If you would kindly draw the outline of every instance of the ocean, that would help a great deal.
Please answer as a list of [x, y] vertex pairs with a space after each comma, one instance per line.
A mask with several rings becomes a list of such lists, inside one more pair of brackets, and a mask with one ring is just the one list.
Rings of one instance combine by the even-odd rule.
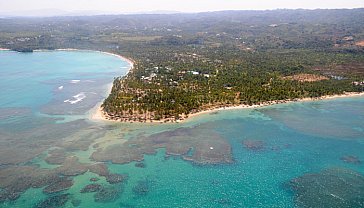
[[194, 117], [182, 123], [155, 124], [151, 123], [119, 123], [91, 120], [90, 115], [106, 97], [114, 77], [125, 75], [130, 67], [127, 62], [111, 55], [88, 51], [50, 51], [27, 53], [0, 51], [0, 207], [149, 207], [250, 207], [364, 207], [364, 96], [305, 102], [288, 103], [253, 109], [225, 110]]

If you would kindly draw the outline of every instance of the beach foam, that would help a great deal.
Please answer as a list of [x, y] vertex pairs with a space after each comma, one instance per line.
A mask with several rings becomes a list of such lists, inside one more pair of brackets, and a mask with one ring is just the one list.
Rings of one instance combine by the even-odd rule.
[[73, 95], [74, 100], [69, 100], [71, 99], [64, 100], [64, 103], [68, 103], [67, 102], [71, 104], [75, 104], [81, 101], [86, 98], [86, 97], [85, 93], [82, 92], [78, 94], [74, 96]]
[[75, 84], [80, 82], [82, 80], [71, 80], [70, 83]]

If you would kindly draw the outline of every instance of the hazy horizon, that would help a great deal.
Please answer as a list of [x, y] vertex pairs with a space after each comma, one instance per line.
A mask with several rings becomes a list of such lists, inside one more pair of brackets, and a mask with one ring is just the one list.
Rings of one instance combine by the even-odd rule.
[[343, 9], [364, 8], [364, 1], [360, 0], [348, 0], [344, 1], [335, 0], [328, 3], [312, 0], [308, 0], [304, 2], [300, 1], [278, 0], [266, 0], [251, 2], [235, 0], [228, 1], [218, 0], [200, 0], [197, 2], [193, 0], [186, 0], [182, 1], [176, 0], [153, 0], [149, 1], [145, 0], [138, 0], [133, 2], [120, 0], [80, 0], [76, 1], [68, 0], [56, 0], [52, 1], [44, 0], [32, 0], [28, 1], [22, 0], [14, 0], [10, 1], [6, 0], [0, 0], [0, 14], [24, 16], [31, 16], [46, 15], [44, 16], [55, 15], [70, 14], [75, 13], [80, 14], [84, 13], [85, 15], [92, 14], [114, 14], [137, 13], [143, 13], [153, 11], [164, 11], [187, 12], [191, 13], [200, 12], [231, 10], [263, 10], [286, 9]]

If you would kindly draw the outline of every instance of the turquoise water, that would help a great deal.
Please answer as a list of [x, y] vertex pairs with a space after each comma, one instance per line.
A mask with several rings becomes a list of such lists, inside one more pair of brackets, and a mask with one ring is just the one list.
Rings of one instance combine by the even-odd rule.
[[[92, 157], [93, 153], [104, 151], [102, 157], [110, 172], [124, 175], [128, 177], [121, 183], [110, 184], [105, 178], [89, 170], [84, 172], [67, 177], [73, 180], [73, 184], [69, 189], [51, 194], [43, 193], [43, 187], [31, 187], [22, 192], [19, 198], [13, 201], [5, 200], [0, 207], [33, 207], [50, 197], [68, 194], [64, 207], [300, 207], [306, 196], [312, 201], [321, 196], [321, 203], [314, 207], [326, 207], [328, 201], [333, 201], [337, 195], [349, 206], [340, 206], [340, 200], [337, 207], [364, 207], [353, 202], [362, 200], [341, 195], [340, 189], [344, 189], [348, 193], [355, 191], [355, 197], [364, 196], [364, 180], [360, 180], [356, 185], [337, 187], [335, 179], [325, 176], [328, 180], [311, 178], [328, 169], [337, 168], [354, 171], [359, 175], [364, 174], [364, 163], [343, 161], [343, 156], [353, 156], [359, 160], [364, 160], [364, 96], [311, 102], [285, 104], [255, 109], [220, 111], [216, 114], [208, 114], [193, 118], [182, 124], [119, 124], [88, 121], [87, 116], [89, 110], [104, 98], [107, 84], [111, 82], [114, 76], [125, 73], [127, 64], [115, 57], [93, 52], [44, 52], [28, 54], [0, 52], [0, 70], [1, 76], [0, 109], [2, 113], [0, 120], [0, 191], [10, 187], [6, 181], [14, 180], [13, 174], [19, 181], [19, 171], [7, 175], [4, 170], [14, 167], [35, 167], [31, 174], [55, 170], [60, 167], [65, 167], [69, 171], [81, 166], [96, 164], [100, 157]], [[202, 159], [214, 157], [208, 153], [221, 150], [216, 147], [216, 139], [227, 143], [231, 148], [232, 163], [204, 164], [185, 160], [180, 156], [171, 156], [166, 153], [177, 146], [189, 145], [194, 148], [187, 155], [194, 155], [203, 150]], [[308, 173], [311, 183], [323, 188], [322, 194], [328, 198], [315, 194], [309, 189], [303, 194], [292, 189], [289, 182]], [[157, 151], [152, 154], [143, 154], [143, 163], [146, 167], [136, 167], [136, 162], [117, 164], [111, 162], [128, 155], [133, 158], [132, 151], [147, 147]], [[96, 183], [115, 191], [113, 197], [98, 202], [94, 193], [80, 193], [84, 186]], [[54, 148], [62, 149], [68, 157], [78, 158], [81, 164], [71, 165], [67, 162], [57, 165], [47, 162], [47, 157]], [[87, 97], [73, 105], [64, 101], [82, 92]], [[244, 145], [246, 141], [259, 141], [260, 146], [250, 149]], [[156, 139], [170, 142], [159, 146], [150, 142]], [[350, 181], [344, 176], [338, 175], [341, 181]], [[98, 182], [90, 182], [90, 178], [98, 178]], [[121, 148], [126, 141], [128, 148]], [[75, 84], [71, 80], [81, 80]]]

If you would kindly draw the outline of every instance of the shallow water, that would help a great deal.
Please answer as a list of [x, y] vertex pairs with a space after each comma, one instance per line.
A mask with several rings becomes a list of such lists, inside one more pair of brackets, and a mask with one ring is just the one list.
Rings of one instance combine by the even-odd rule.
[[[9, 52], [0, 52], [1, 91], [0, 96], [0, 163], [0, 185], [3, 191], [11, 188], [22, 193], [16, 200], [3, 200], [0, 207], [31, 207], [39, 205], [48, 198], [66, 195], [57, 201], [65, 200], [63, 207], [284, 207], [309, 206], [306, 201], [314, 201], [319, 197], [326, 196], [317, 207], [334, 207], [331, 197], [340, 197], [347, 206], [338, 203], [335, 207], [350, 207], [356, 201], [355, 207], [364, 207], [364, 200], [343, 194], [335, 185], [336, 178], [346, 182], [345, 193], [364, 196], [364, 181], [360, 177], [364, 172], [364, 151], [364, 97], [346, 98], [323, 101], [284, 104], [256, 109], [221, 111], [212, 115], [201, 115], [181, 124], [119, 124], [87, 121], [88, 111], [105, 97], [106, 85], [112, 81], [113, 77], [125, 73], [127, 64], [115, 57], [95, 52], [44, 52], [28, 54]], [[48, 175], [57, 174], [72, 180], [73, 184], [70, 188], [51, 194], [41, 192], [50, 182], [37, 186], [30, 182]], [[103, 192], [79, 193], [87, 184], [99, 184], [103, 186]], [[110, 174], [121, 174], [128, 177], [119, 183], [107, 181]], [[325, 171], [333, 168], [354, 171], [358, 177], [352, 185], [352, 174], [342, 174], [343, 171]], [[74, 104], [65, 101], [82, 92], [87, 97]], [[91, 167], [94, 163], [107, 165], [108, 171], [104, 175], [101, 168], [95, 172]], [[307, 181], [317, 181], [307, 189], [298, 188]], [[60, 150], [52, 159], [51, 155], [54, 149]], [[30, 178], [23, 176], [20, 171], [34, 176]], [[29, 188], [20, 188], [29, 183]], [[94, 183], [90, 178], [98, 178]], [[322, 187], [317, 190], [316, 183]], [[143, 160], [141, 164], [135, 160]]]

